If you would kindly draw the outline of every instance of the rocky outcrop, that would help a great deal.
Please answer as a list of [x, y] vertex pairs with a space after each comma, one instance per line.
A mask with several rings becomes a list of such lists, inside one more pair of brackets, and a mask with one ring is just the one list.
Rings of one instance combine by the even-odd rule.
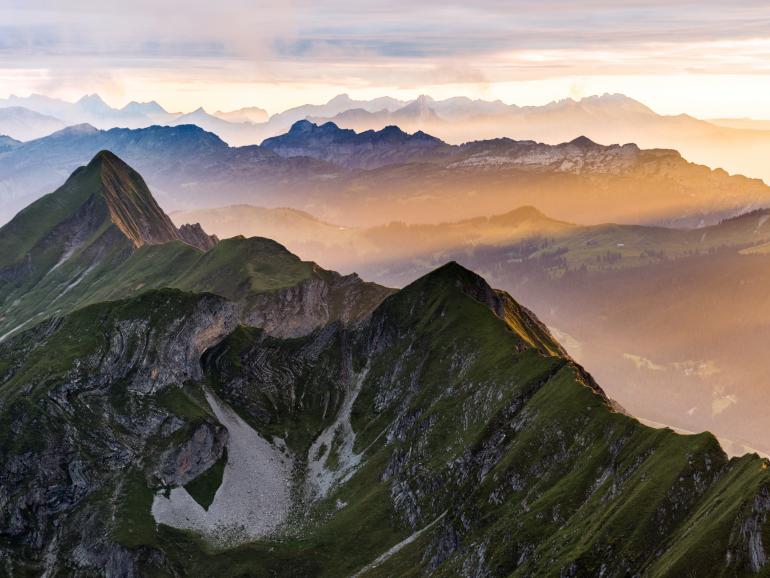
[[194, 224], [184, 224], [179, 227], [179, 233], [180, 237], [184, 242], [205, 252], [214, 247], [219, 240], [215, 235], [207, 235], [199, 223]]
[[760, 573], [768, 565], [768, 551], [763, 539], [764, 528], [766, 527], [770, 513], [770, 491], [767, 486], [760, 488], [753, 500], [747, 504], [742, 515], [736, 522], [731, 537], [731, 546], [726, 555], [727, 566], [748, 566], [755, 573]]
[[191, 437], [180, 445], [170, 447], [159, 456], [159, 464], [156, 475], [163, 486], [182, 487], [212, 467], [222, 456], [228, 440], [228, 430], [221, 426], [217, 426], [205, 422], [197, 426]]
[[285, 289], [258, 295], [248, 303], [244, 312], [244, 324], [261, 328], [271, 335], [284, 338], [306, 335], [318, 328], [337, 320], [347, 324], [354, 324], [369, 315], [393, 290], [378, 285], [364, 282], [355, 274], [344, 276], [331, 272], [324, 273]]
[[[14, 548], [30, 548], [53, 575], [68, 567], [76, 577], [106, 571], [109, 577], [138, 577], [137, 561], [148, 558], [163, 566], [159, 553], [122, 548], [112, 536], [120, 532], [123, 495], [137, 491], [132, 484], [183, 485], [204, 472], [220, 458], [227, 441], [227, 431], [204, 413], [196, 417], [174, 408], [190, 403], [184, 390], [194, 380], [201, 380], [201, 354], [238, 325], [235, 306], [213, 295], [196, 296], [169, 290], [145, 295], [133, 301], [93, 306], [66, 318], [53, 320], [0, 345], [0, 357], [11, 356], [15, 361], [13, 368], [3, 365], [0, 377], [4, 430], [0, 437], [0, 449], [5, 465], [0, 471], [0, 543], [12, 544]], [[38, 351], [48, 349], [73, 356], [53, 363], [38, 381], [29, 375]], [[146, 473], [137, 482], [125, 476], [132, 467]], [[35, 384], [19, 396], [12, 392], [20, 384]], [[64, 528], [60, 524], [64, 516], [72, 522]], [[83, 330], [93, 337], [84, 341]]]
[[598, 144], [585, 137], [579, 137], [568, 143], [557, 145], [550, 145], [528, 141], [516, 141], [509, 139], [499, 139], [469, 143], [461, 147], [462, 153], [451, 166], [455, 168], [468, 168], [473, 167], [491, 169], [505, 167], [514, 167], [533, 172], [546, 172], [580, 174], [594, 173], [620, 175], [636, 171], [651, 172], [663, 172], [688, 164], [676, 150], [641, 150], [636, 144], [614, 145], [607, 146]]
[[[158, 309], [156, 315], [116, 318], [102, 345], [83, 359], [78, 359], [69, 374], [69, 388], [62, 385], [58, 391], [65, 395], [69, 389], [79, 391], [103, 387], [120, 380], [126, 380], [126, 385], [130, 391], [142, 394], [150, 394], [172, 384], [180, 384], [203, 378], [199, 361], [204, 351], [232, 332], [238, 324], [237, 307], [225, 300], [212, 295], [194, 296], [171, 290], [148, 294], [141, 298], [145, 306]], [[158, 317], [169, 315], [162, 329], [157, 325]], [[106, 306], [96, 305], [91, 310], [104, 310]]]

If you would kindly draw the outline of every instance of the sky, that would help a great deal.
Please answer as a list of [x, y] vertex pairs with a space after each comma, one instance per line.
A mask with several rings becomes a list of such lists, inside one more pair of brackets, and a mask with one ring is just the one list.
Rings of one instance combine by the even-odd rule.
[[760, 1], [564, 0], [280, 0], [220, 0], [210, 3], [175, 0], [134, 0], [127, 2], [92, 0], [0, 0], [0, 96], [40, 93], [72, 100], [94, 91], [115, 107], [132, 100], [156, 100], [169, 110], [186, 112], [201, 106], [213, 111], [258, 105], [272, 113], [304, 103], [321, 103], [344, 91], [357, 99], [386, 95], [407, 99], [425, 93], [437, 98], [461, 95], [527, 105], [608, 92], [628, 94], [664, 114], [688, 113], [702, 117], [770, 117], [770, 2]]

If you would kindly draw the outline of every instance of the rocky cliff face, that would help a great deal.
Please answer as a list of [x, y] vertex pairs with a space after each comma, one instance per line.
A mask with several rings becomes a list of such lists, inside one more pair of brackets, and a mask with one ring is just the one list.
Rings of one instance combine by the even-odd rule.
[[[685, 436], [645, 427], [617, 410], [591, 378], [564, 353], [547, 331], [529, 312], [467, 270], [450, 263], [390, 297], [353, 327], [338, 321], [300, 337], [283, 338], [238, 325], [236, 307], [223, 298], [164, 290], [119, 302], [95, 305], [0, 343], [0, 477], [0, 561], [10, 575], [93, 576], [201, 575], [388, 576], [423, 574], [437, 576], [679, 576], [686, 574], [749, 575], [766, 572], [768, 463], [754, 456], [729, 461], [712, 435]], [[276, 519], [266, 534], [261, 528], [228, 527], [226, 492], [240, 491], [249, 478], [231, 459], [219, 470], [225, 452], [257, 465], [271, 496], [249, 503], [258, 509], [234, 521]], [[223, 524], [215, 544], [209, 534], [154, 522], [158, 499], [195, 511], [204, 529], [208, 513], [192, 502], [196, 483], [217, 492], [209, 514]], [[298, 335], [300, 324], [289, 327], [272, 333]], [[292, 298], [285, 294], [282, 308], [292, 310]], [[238, 440], [254, 439], [244, 450]]]
[[[195, 297], [171, 290], [147, 295], [132, 302], [89, 307], [67, 318], [54, 320], [2, 344], [3, 371], [0, 379], [3, 431], [0, 446], [5, 464], [0, 473], [0, 564], [8, 575], [93, 576], [136, 576], [135, 560], [158, 554], [125, 550], [109, 535], [112, 531], [130, 537], [132, 528], [120, 525], [121, 507], [131, 508], [132, 474], [140, 484], [174, 485], [186, 483], [219, 460], [227, 440], [227, 431], [179, 387], [201, 376], [199, 359], [202, 352], [235, 327], [237, 321], [232, 304], [212, 296]], [[30, 569], [23, 561], [22, 551], [36, 552], [37, 564]]]
[[584, 137], [580, 137], [570, 142], [559, 145], [547, 145], [530, 141], [513, 141], [509, 139], [502, 139], [472, 143], [462, 146], [462, 157], [451, 166], [458, 168], [465, 167], [476, 167], [490, 169], [497, 167], [518, 167], [530, 171], [580, 174], [589, 173], [621, 174], [630, 172], [640, 165], [655, 163], [659, 164], [684, 162], [677, 151], [642, 151], [634, 144], [602, 146]]
[[200, 249], [206, 251], [214, 247], [219, 240], [215, 235], [207, 235], [199, 223], [193, 224], [184, 224], [179, 227], [179, 235], [182, 241], [192, 246]]
[[268, 293], [262, 293], [249, 302], [243, 318], [246, 325], [264, 329], [268, 334], [284, 338], [302, 336], [335, 321], [340, 321], [345, 324], [355, 324], [365, 318], [393, 291], [378, 285], [364, 282], [356, 275], [342, 276], [336, 273], [326, 272], [291, 287]]

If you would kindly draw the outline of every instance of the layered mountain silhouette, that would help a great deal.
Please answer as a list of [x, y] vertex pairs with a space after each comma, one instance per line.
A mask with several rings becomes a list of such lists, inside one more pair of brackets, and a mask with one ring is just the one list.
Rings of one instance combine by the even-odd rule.
[[46, 115], [21, 107], [8, 107], [6, 108], [0, 108], [0, 134], [19, 140], [25, 141], [48, 135], [54, 132], [65, 128], [66, 124], [62, 121], [56, 118]]
[[320, 126], [304, 120], [293, 124], [290, 131], [284, 135], [267, 139], [262, 143], [262, 147], [273, 151], [283, 157], [310, 157], [352, 169], [372, 169], [392, 164], [417, 163], [424, 161], [432, 162], [452, 156], [453, 148], [440, 140], [424, 133], [407, 134], [396, 126], [389, 126], [377, 131], [366, 131], [359, 134], [352, 130], [341, 129], [331, 122]]
[[[50, 136], [16, 146], [0, 154], [0, 185], [6, 218], [42, 194], [103, 148], [114, 151], [144, 174], [167, 210], [245, 203], [310, 211], [324, 220], [347, 226], [372, 226], [394, 221], [418, 223], [460, 220], [469, 216], [501, 213], [525, 205], [534, 205], [554, 218], [587, 224], [608, 222], [703, 226], [768, 204], [770, 189], [761, 182], [686, 162], [677, 151], [658, 149], [646, 150], [632, 144], [605, 146], [582, 137], [557, 145], [507, 139], [472, 142], [461, 146], [449, 145], [423, 133], [409, 135], [394, 127], [380, 132], [351, 133], [330, 124], [320, 127], [302, 122], [293, 131], [262, 146], [231, 147], [211, 133], [191, 125], [101, 131], [88, 125], [73, 126]], [[471, 198], [474, 215], [466, 211]]]
[[759, 178], [770, 179], [764, 160], [770, 150], [770, 131], [761, 122], [704, 121], [685, 114], [670, 116], [658, 114], [640, 102], [621, 94], [604, 94], [575, 100], [566, 99], [539, 106], [506, 105], [500, 102], [476, 101], [465, 98], [453, 98], [437, 102], [424, 95], [400, 109], [373, 111], [351, 109], [331, 116], [315, 116], [310, 119], [319, 123], [331, 121], [342, 127], [360, 131], [380, 129], [387, 125], [396, 124], [406, 131], [425, 131], [451, 143], [459, 144], [471, 140], [486, 140], [504, 136], [553, 144], [568, 141], [581, 133], [598, 142], [633, 142], [644, 148], [670, 148], [679, 150], [688, 160]]
[[176, 125], [191, 122], [217, 134], [232, 146], [257, 144], [268, 138], [286, 133], [295, 122], [306, 119], [319, 124], [331, 121], [342, 127], [362, 132], [396, 125], [406, 132], [426, 132], [452, 144], [505, 137], [556, 144], [569, 141], [582, 134], [597, 142], [633, 142], [644, 148], [670, 148], [679, 150], [690, 161], [766, 180], [770, 179], [764, 160], [770, 150], [770, 132], [765, 122], [742, 119], [700, 120], [684, 114], [672, 116], [660, 115], [638, 101], [621, 94], [608, 94], [556, 101], [540, 106], [527, 106], [457, 97], [437, 101], [424, 94], [410, 102], [386, 97], [358, 101], [343, 93], [324, 104], [295, 107], [268, 117], [261, 109], [252, 107], [235, 111], [210, 114], [201, 108], [188, 114], [165, 111], [157, 102], [132, 102], [119, 109], [108, 106], [98, 95], [87, 95], [73, 103], [38, 95], [23, 97], [13, 96], [0, 100], [0, 108], [16, 107], [18, 118], [8, 117], [8, 124], [0, 123], [0, 133], [22, 140], [44, 136], [54, 130], [49, 123], [30, 123], [20, 128], [24, 115], [41, 114], [63, 124], [89, 123], [101, 129], [117, 127], [144, 128], [153, 125]]
[[[111, 150], [140, 170], [165, 204], [174, 198], [180, 205], [185, 200], [197, 204], [207, 197], [212, 200], [244, 197], [262, 179], [279, 183], [286, 180], [286, 185], [274, 185], [276, 192], [292, 186], [299, 179], [303, 179], [309, 170], [317, 174], [324, 169], [302, 168], [306, 165], [320, 164], [298, 160], [286, 162], [269, 150], [258, 147], [231, 148], [218, 137], [195, 126], [162, 127], [156, 126], [138, 130], [124, 129], [99, 130], [90, 125], [76, 125], [44, 138], [24, 143], [0, 155], [0, 194], [3, 215], [6, 221], [27, 204], [58, 186], [76, 168], [86, 163], [101, 150]], [[247, 188], [246, 181], [254, 184]]]
[[228, 111], [215, 111], [214, 116], [227, 121], [234, 122], [238, 122], [261, 123], [267, 121], [269, 117], [268, 113], [264, 109], [257, 107], [245, 107], [236, 110]]

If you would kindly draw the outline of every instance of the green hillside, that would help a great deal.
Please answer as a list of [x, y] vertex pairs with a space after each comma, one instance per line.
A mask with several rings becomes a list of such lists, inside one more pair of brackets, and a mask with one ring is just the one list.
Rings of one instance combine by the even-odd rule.
[[[152, 289], [167, 288], [211, 292], [250, 305], [256, 296], [277, 291], [315, 280], [326, 286], [330, 299], [349, 302], [343, 306], [329, 307], [329, 314], [354, 318], [371, 308], [389, 292], [381, 288], [343, 278], [300, 259], [276, 242], [262, 238], [233, 238], [204, 249], [193, 245], [160, 209], [140, 176], [111, 153], [102, 152], [86, 167], [78, 169], [61, 188], [30, 206], [0, 230], [0, 339], [54, 315], [60, 315], [92, 303], [128, 297]], [[361, 294], [361, 304], [349, 303], [351, 291]]]
[[[27, 531], [0, 539], [15, 575], [34, 575], [43, 554], [27, 541], [34, 527], [44, 537], [57, 519], [59, 543], [54, 552], [60, 568], [74, 569], [75, 547], [103, 561], [119, 551], [121, 564], [143, 576], [347, 576], [466, 575], [471, 567], [488, 576], [626, 576], [731, 576], [768, 575], [763, 544], [770, 538], [768, 462], [753, 456], [728, 460], [712, 435], [685, 436], [646, 427], [618, 410], [588, 374], [561, 353], [561, 348], [530, 313], [465, 269], [450, 263], [386, 299], [363, 324], [351, 329], [334, 324], [297, 339], [276, 339], [257, 329], [239, 328], [226, 299], [167, 290], [90, 307], [0, 343], [0, 399], [5, 432], [28, 431], [22, 440], [7, 434], [0, 446], [3, 461], [24, 465], [8, 479], [14, 489], [3, 512], [22, 508], [30, 483], [55, 488], [34, 516], [19, 523]], [[268, 443], [285, 451], [292, 460], [290, 511], [278, 532], [221, 549], [192, 532], [156, 523], [150, 509], [166, 487], [159, 477], [168, 448], [186, 447], [195, 432], [216, 428], [218, 421], [205, 399], [209, 387]], [[51, 465], [26, 456], [44, 455], [76, 456], [79, 470], [75, 480]], [[202, 485], [225, 486], [224, 477], [201, 471]], [[196, 446], [213, 469], [219, 467], [221, 454]], [[196, 343], [192, 356], [181, 352]], [[106, 535], [111, 550], [100, 547]]]

